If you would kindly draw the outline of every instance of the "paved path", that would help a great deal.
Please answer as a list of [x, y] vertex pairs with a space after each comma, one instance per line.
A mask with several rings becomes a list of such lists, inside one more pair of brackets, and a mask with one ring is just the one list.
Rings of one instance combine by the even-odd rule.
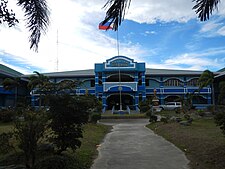
[[172, 144], [161, 137], [156, 135], [150, 130], [144, 126], [148, 124], [148, 120], [144, 119], [134, 119], [130, 120], [117, 120], [105, 122], [103, 123], [113, 125], [113, 129], [111, 133], [107, 134], [104, 141], [98, 149], [99, 151], [99, 155], [90, 169], [188, 169], [188, 161], [183, 152], [177, 148]]

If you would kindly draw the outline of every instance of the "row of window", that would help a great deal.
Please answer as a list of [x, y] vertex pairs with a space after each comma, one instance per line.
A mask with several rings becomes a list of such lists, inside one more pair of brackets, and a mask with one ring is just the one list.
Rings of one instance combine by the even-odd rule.
[[[178, 86], [176, 87], [180, 86], [184, 86], [184, 82], [181, 81], [177, 79], [171, 79], [167, 80], [165, 83], [164, 81], [164, 86]], [[193, 79], [187, 82], [187, 86], [197, 86], [198, 83], [198, 79]], [[94, 80], [90, 80], [90, 87], [95, 87], [95, 82]], [[146, 86], [150, 86], [150, 81], [148, 80], [146, 80], [145, 83]], [[139, 81], [138, 85], [141, 85], [142, 83], [140, 80]], [[102, 85], [102, 81], [99, 81], [99, 85]]]
[[[177, 79], [170, 79], [164, 82], [164, 86], [184, 86], [184, 82], [181, 81]], [[189, 86], [198, 86], [198, 79], [193, 79], [189, 81], [188, 81], [186, 85]], [[150, 86], [149, 80], [146, 80], [146, 86]]]

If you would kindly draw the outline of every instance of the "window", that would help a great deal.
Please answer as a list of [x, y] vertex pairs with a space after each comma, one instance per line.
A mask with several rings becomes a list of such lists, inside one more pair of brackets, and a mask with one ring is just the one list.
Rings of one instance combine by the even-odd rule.
[[175, 79], [171, 79], [167, 80], [164, 84], [164, 86], [183, 86], [183, 82], [179, 81], [181, 80]]
[[145, 81], [145, 85], [148, 86], [149, 86], [149, 79], [146, 79]]
[[95, 80], [91, 80], [91, 87], [95, 87]]
[[191, 80], [187, 82], [187, 86], [198, 86], [198, 79], [196, 77], [195, 79], [191, 79]]

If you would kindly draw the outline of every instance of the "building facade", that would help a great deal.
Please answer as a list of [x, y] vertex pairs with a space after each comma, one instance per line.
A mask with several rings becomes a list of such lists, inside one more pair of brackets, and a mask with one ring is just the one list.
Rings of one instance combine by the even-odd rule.
[[[155, 91], [160, 104], [164, 104], [167, 102], [177, 101], [181, 98], [186, 99], [187, 94], [196, 92], [198, 89], [197, 83], [198, 79], [203, 71], [176, 70], [154, 69], [146, 68], [145, 63], [139, 63], [130, 58], [123, 56], [116, 56], [109, 59], [102, 63], [96, 63], [94, 69], [84, 70], [49, 73], [45, 73], [44, 75], [50, 77], [51, 81], [58, 83], [64, 80], [77, 80], [82, 82], [82, 84], [74, 90], [69, 92], [78, 95], [83, 95], [86, 93], [94, 95], [103, 102], [103, 111], [114, 109], [117, 110], [138, 110], [138, 106], [140, 102], [153, 97]], [[193, 105], [199, 107], [205, 107], [212, 104], [212, 90], [211, 86], [207, 86], [200, 91], [193, 99]], [[33, 105], [38, 105], [38, 95], [33, 92], [32, 97]]]
[[[26, 87], [27, 85], [27, 79], [20, 78], [24, 75], [23, 74], [8, 67], [4, 65], [0, 64], [0, 108], [3, 107], [13, 107], [17, 105], [17, 103], [23, 100], [24, 103], [26, 99], [30, 99], [29, 97], [29, 93]], [[13, 80], [11, 81], [17, 81], [16, 83], [11, 85], [9, 89], [11, 90], [8, 90], [4, 89], [3, 84], [4, 79], [9, 78]]]
[[[132, 59], [125, 56], [115, 56], [102, 63], [96, 63], [93, 69], [73, 71], [56, 72], [50, 73], [44, 73], [44, 75], [49, 77], [52, 82], [57, 83], [67, 80], [74, 80], [82, 82], [80, 86], [73, 90], [70, 90], [70, 94], [79, 95], [89, 94], [94, 95], [103, 102], [103, 111], [110, 110], [126, 110], [128, 109], [137, 111], [139, 103], [148, 99], [152, 99], [153, 95], [157, 96], [160, 105], [170, 102], [177, 101], [181, 99], [187, 99], [188, 94], [196, 93], [192, 100], [193, 105], [200, 108], [210, 106], [213, 102], [212, 95], [213, 89], [210, 85], [198, 91], [197, 82], [203, 71], [178, 70], [160, 69], [154, 69], [146, 68], [145, 63], [140, 63], [136, 62]], [[9, 106], [15, 96], [15, 90], [10, 92], [5, 90], [0, 85], [0, 106]], [[9, 75], [10, 70], [8, 68], [8, 74], [7, 71], [1, 71], [1, 82], [6, 77], [22, 77], [22, 79], [28, 79], [29, 75], [23, 75], [17, 72]], [[39, 94], [33, 91], [28, 94], [33, 106], [39, 106]], [[224, 72], [214, 72], [217, 81], [224, 78]]]

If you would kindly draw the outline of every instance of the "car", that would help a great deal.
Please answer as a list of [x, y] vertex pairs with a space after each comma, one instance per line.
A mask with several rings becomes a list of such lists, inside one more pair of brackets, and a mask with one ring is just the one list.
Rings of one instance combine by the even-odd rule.
[[160, 105], [160, 109], [161, 108], [164, 110], [175, 110], [181, 108], [181, 102], [169, 102], [165, 103], [165, 105]]

